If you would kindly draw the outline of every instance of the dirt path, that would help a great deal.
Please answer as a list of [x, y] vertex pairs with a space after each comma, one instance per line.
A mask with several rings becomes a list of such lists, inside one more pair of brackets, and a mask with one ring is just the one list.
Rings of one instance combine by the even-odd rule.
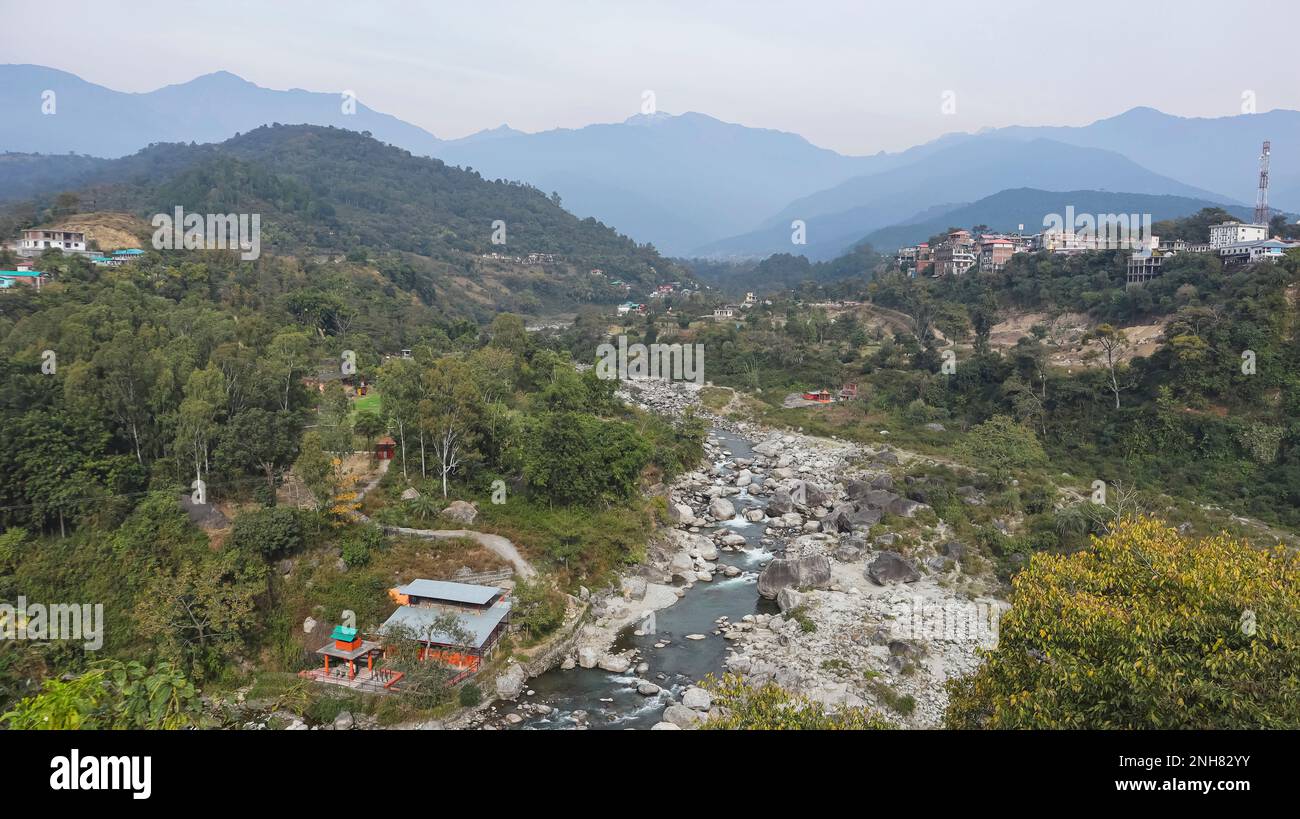
[[379, 462], [379, 466], [377, 474], [374, 478], [358, 491], [356, 501], [358, 504], [364, 498], [366, 494], [375, 489], [388, 471], [392, 461], [387, 459]]
[[400, 534], [427, 539], [449, 539], [470, 538], [512, 564], [516, 572], [525, 579], [531, 579], [537, 576], [537, 571], [519, 552], [511, 541], [502, 536], [463, 529], [453, 530], [433, 530], [404, 527], [385, 527], [385, 532]]
[[[448, 539], [467, 538], [472, 539], [510, 563], [522, 578], [531, 579], [537, 576], [537, 571], [520, 553], [511, 541], [502, 536], [462, 529], [456, 530], [433, 530], [391, 526], [384, 527], [385, 533], [394, 533], [427, 539]], [[380, 463], [377, 475], [358, 491], [356, 500], [357, 504], [371, 491], [375, 489], [388, 471], [392, 461], [385, 460]], [[368, 516], [358, 511], [353, 513], [354, 518], [364, 522], [369, 520]]]
[[[873, 304], [868, 302], [860, 306], [861, 311], [867, 315], [876, 318], [897, 332], [915, 333], [915, 320], [910, 316], [899, 311]], [[930, 332], [942, 346], [947, 346], [950, 342], [938, 328], [931, 325]]]

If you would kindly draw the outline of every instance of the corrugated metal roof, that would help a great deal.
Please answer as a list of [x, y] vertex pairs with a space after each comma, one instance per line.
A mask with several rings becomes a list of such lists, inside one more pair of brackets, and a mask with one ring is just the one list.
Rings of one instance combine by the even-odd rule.
[[404, 595], [478, 605], [483, 605], [501, 593], [501, 588], [444, 581], [417, 579], [406, 585], [397, 587], [397, 591]]
[[430, 627], [440, 617], [450, 615], [456, 617], [460, 624], [471, 636], [470, 648], [482, 648], [496, 627], [511, 610], [511, 602], [502, 601], [483, 611], [455, 611], [432, 607], [400, 606], [379, 629], [380, 634], [385, 634], [394, 625], [401, 625], [412, 631], [419, 639], [447, 645], [459, 645], [458, 641], [442, 631], [430, 631]]

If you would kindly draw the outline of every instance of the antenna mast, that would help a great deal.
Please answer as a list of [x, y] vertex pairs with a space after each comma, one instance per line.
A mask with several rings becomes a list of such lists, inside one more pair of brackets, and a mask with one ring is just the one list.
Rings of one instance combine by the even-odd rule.
[[1270, 141], [1265, 140], [1263, 144], [1260, 163], [1259, 183], [1254, 218], [1256, 224], [1268, 225], [1270, 212], [1268, 200]]

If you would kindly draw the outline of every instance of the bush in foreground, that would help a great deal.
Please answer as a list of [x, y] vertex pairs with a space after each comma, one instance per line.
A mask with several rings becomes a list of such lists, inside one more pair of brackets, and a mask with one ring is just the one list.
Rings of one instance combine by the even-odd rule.
[[790, 692], [770, 682], [760, 686], [751, 685], [738, 675], [727, 674], [719, 679], [708, 678], [701, 684], [713, 695], [713, 708], [709, 719], [700, 726], [705, 729], [728, 730], [880, 730], [895, 727], [874, 712], [865, 708], [845, 708], [829, 712], [820, 703]]
[[1093, 538], [1090, 549], [1068, 555], [1036, 554], [1014, 581], [1012, 606], [1001, 622], [999, 643], [976, 674], [949, 683], [948, 726], [956, 728], [1224, 729], [1297, 727], [1300, 718], [1300, 559], [1286, 548], [1257, 549], [1223, 535], [1193, 542], [1155, 519], [1124, 520], [1106, 538]]

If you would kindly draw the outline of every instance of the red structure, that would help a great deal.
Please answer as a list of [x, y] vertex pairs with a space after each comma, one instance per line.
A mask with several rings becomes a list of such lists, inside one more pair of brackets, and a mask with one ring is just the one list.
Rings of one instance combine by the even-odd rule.
[[833, 400], [830, 391], [826, 389], [822, 389], [817, 391], [803, 393], [801, 397], [805, 400], [821, 403], [829, 403]]
[[375, 454], [376, 459], [381, 460], [390, 460], [394, 457], [396, 449], [396, 441], [389, 436], [385, 436], [376, 443]]

